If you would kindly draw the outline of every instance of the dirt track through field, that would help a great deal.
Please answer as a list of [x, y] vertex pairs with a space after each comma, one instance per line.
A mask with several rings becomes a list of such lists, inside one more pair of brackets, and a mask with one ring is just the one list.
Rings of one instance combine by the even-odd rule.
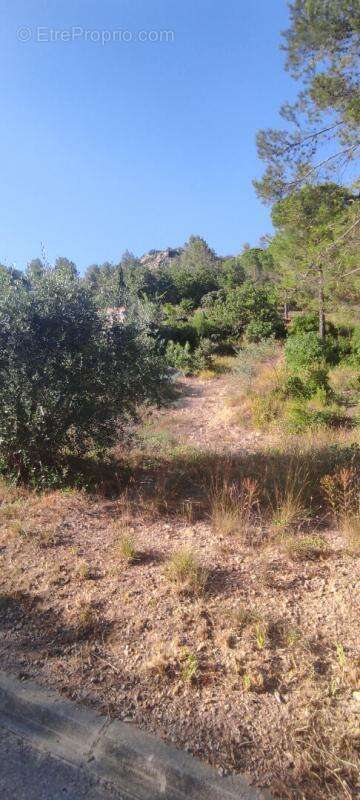
[[245, 449], [255, 449], [261, 434], [248, 428], [245, 419], [243, 424], [234, 424], [234, 410], [227, 401], [231, 390], [231, 377], [226, 375], [212, 380], [206, 380], [199, 378], [185, 378], [181, 380], [180, 385], [182, 393], [180, 398], [168, 409], [159, 413], [157, 421], [161, 426], [166, 427], [180, 443], [190, 445], [202, 450], [225, 451], [229, 453]]

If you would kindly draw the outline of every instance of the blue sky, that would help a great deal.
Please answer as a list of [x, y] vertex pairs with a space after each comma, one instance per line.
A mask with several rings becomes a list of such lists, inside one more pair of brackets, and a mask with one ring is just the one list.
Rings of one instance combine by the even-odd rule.
[[[244, 242], [256, 243], [260, 235], [271, 230], [269, 212], [256, 197], [251, 180], [261, 174], [262, 166], [256, 157], [255, 136], [258, 128], [279, 125], [278, 109], [283, 100], [293, 98], [298, 88], [284, 70], [284, 54], [279, 50], [280, 32], [288, 24], [287, 0], [62, 0], [13, 0], [0, 6], [1, 125], [0, 130], [0, 152], [2, 187], [0, 206], [0, 262], [22, 266], [41, 253], [42, 241], [50, 263], [60, 254], [73, 259], [82, 271], [90, 262], [117, 261], [126, 247], [139, 255], [149, 249], [181, 245], [192, 232], [203, 236], [218, 253], [239, 253]], [[173, 31], [173, 41], [136, 42], [139, 31]], [[126, 31], [103, 45], [96, 41], [103, 31]], [[76, 27], [74, 41], [51, 40]]]

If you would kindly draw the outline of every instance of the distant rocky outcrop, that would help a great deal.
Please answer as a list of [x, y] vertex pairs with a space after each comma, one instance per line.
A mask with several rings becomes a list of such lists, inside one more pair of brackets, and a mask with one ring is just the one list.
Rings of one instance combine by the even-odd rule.
[[183, 248], [168, 248], [164, 250], [152, 250], [145, 254], [139, 259], [140, 263], [150, 270], [153, 271], [157, 271], [161, 268], [169, 266], [170, 263], [181, 255]]

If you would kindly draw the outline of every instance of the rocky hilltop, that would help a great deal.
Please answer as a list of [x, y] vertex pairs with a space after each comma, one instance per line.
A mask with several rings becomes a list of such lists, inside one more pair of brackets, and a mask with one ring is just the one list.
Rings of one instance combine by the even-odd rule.
[[183, 250], [183, 248], [168, 248], [164, 250], [152, 250], [145, 254], [139, 259], [141, 264], [153, 271], [157, 271], [161, 268], [168, 266], [170, 262], [178, 258]]

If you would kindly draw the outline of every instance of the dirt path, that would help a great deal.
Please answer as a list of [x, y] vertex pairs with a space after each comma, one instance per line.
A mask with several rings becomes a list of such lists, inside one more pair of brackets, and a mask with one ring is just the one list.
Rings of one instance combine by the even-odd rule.
[[189, 378], [184, 378], [179, 382], [181, 389], [181, 397], [169, 408], [154, 415], [154, 426], [163, 431], [168, 430], [169, 434], [181, 443], [208, 450], [236, 452], [240, 449], [255, 449], [261, 434], [246, 426], [246, 419], [242, 425], [237, 424], [235, 418], [236, 411], [231, 406], [228, 401], [232, 379], [230, 375], [225, 375], [216, 379], [206, 380], [197, 377]]

